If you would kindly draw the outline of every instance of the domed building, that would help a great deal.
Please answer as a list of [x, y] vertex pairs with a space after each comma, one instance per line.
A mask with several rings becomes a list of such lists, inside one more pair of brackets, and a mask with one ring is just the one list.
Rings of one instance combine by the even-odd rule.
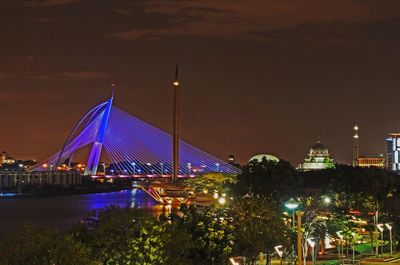
[[299, 165], [299, 170], [306, 171], [319, 170], [331, 168], [334, 168], [334, 160], [330, 157], [328, 149], [324, 145], [319, 142], [318, 142], [312, 146], [306, 158], [305, 158], [303, 163]]
[[276, 156], [269, 154], [260, 154], [256, 155], [249, 159], [249, 162], [253, 160], [258, 160], [256, 161], [261, 162], [264, 158], [268, 161], [269, 161], [279, 162], [279, 158], [276, 157]]

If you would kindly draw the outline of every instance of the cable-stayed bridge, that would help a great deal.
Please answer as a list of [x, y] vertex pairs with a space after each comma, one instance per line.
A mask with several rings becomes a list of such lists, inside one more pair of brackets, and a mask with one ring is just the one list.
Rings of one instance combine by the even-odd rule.
[[[84, 174], [92, 176], [97, 174], [101, 153], [105, 151], [113, 165], [116, 174], [127, 175], [150, 174], [167, 175], [171, 174], [173, 169], [172, 156], [173, 143], [171, 135], [129, 114], [113, 105], [113, 96], [90, 110], [76, 125], [67, 139], [62, 149], [33, 168], [37, 171], [44, 171], [72, 161], [76, 152], [87, 146], [91, 147]], [[181, 140], [179, 150], [179, 175], [193, 175], [211, 172], [220, 172], [232, 174], [237, 174], [241, 171], [233, 166]]]

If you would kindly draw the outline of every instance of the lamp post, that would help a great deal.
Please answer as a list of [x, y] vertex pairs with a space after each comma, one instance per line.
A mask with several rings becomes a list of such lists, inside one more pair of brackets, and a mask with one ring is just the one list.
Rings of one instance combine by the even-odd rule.
[[[282, 264], [283, 251], [281, 250], [282, 246], [283, 245], [277, 245], [279, 246], [275, 246], [274, 248], [280, 259], [280, 263]], [[267, 262], [268, 264], [268, 259]]]
[[[339, 242], [340, 244], [343, 239], [342, 231], [337, 231], [336, 233], [340, 240]], [[340, 245], [339, 243], [337, 247], [338, 249], [338, 255], [340, 261], [342, 254], [340, 250]], [[343, 247], [342, 250], [343, 252]]]
[[379, 231], [381, 234], [381, 238], [382, 244], [381, 249], [381, 253], [382, 255], [384, 251], [383, 250], [383, 230], [384, 232], [383, 224], [377, 224], [376, 226]]
[[295, 227], [295, 210], [298, 208], [299, 204], [297, 201], [292, 198], [291, 198], [285, 203], [285, 207], [291, 210], [292, 210], [292, 226], [294, 230]]
[[392, 230], [393, 226], [388, 223], [385, 223], [386, 228], [390, 231], [389, 232], [390, 238], [389, 236], [390, 244], [390, 252], [391, 256], [393, 254], [393, 250], [392, 237]]
[[297, 211], [297, 223], [298, 229], [297, 233], [298, 239], [298, 247], [297, 245], [298, 251], [298, 265], [302, 265], [303, 264], [302, 253], [302, 241], [301, 218], [303, 214], [301, 211]]
[[355, 241], [356, 235], [353, 231], [351, 234], [353, 236], [352, 245], [352, 256], [353, 264], [355, 264], [355, 248], [354, 250], [355, 246]]
[[311, 239], [307, 239], [307, 242], [312, 249], [312, 264], [315, 265], [316, 260], [315, 255], [315, 241], [314, 241]]
[[133, 162], [131, 164], [133, 167], [133, 173], [135, 176], [136, 172], [136, 164], [137, 163]]

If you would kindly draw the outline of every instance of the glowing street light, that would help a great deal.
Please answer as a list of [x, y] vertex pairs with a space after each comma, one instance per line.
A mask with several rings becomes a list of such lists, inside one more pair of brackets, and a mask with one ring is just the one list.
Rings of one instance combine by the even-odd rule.
[[[337, 246], [338, 250], [339, 261], [341, 258], [341, 254], [342, 256], [340, 245], [339, 243], [341, 242], [339, 241]], [[342, 231], [337, 231], [336, 233], [340, 240], [344, 240], [343, 239]], [[343, 247], [342, 250], [343, 252]]]
[[291, 210], [292, 210], [292, 220], [293, 230], [295, 227], [295, 210], [298, 208], [299, 204], [297, 201], [292, 198], [291, 198], [285, 203], [285, 207]]
[[133, 167], [133, 174], [136, 174], [136, 164], [137, 163], [133, 162], [131, 164]]
[[331, 203], [331, 198], [327, 196], [326, 197], [325, 196], [323, 200], [326, 205], [330, 205]]
[[316, 245], [315, 241], [314, 241], [311, 239], [307, 239], [307, 242], [312, 249], [312, 264], [315, 265], [316, 260], [315, 253], [315, 243]]
[[215, 164], [216, 168], [216, 171], [219, 172], [220, 172], [219, 168], [220, 164], [218, 163]]
[[282, 245], [277, 245], [279, 246], [275, 246], [274, 248], [279, 257], [282, 258], [283, 254], [283, 253], [282, 249], [281, 251]]
[[385, 223], [386, 228], [389, 230], [390, 240], [390, 252], [391, 256], [393, 254], [393, 250], [392, 237], [392, 230], [393, 226], [388, 223]]
[[384, 227], [383, 228], [384, 224], [377, 224], [376, 226], [379, 231], [381, 234], [382, 247], [381, 248], [381, 253], [382, 255], [384, 251], [383, 248], [383, 239], [384, 241], [383, 237]]
[[355, 264], [355, 245], [356, 233], [352, 232], [351, 235], [353, 236], [352, 245], [353, 245], [352, 248], [352, 256], [353, 264]]
[[218, 203], [221, 205], [224, 205], [226, 202], [226, 200], [224, 196], [223, 196], [218, 199]]

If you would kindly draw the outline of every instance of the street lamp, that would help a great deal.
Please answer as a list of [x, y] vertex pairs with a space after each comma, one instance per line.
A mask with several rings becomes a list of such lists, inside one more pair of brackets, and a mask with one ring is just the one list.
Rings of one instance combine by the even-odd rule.
[[221, 205], [224, 205], [226, 202], [226, 200], [224, 196], [223, 196], [218, 199], [218, 203]]
[[315, 265], [316, 260], [315, 255], [315, 241], [314, 241], [311, 239], [307, 239], [307, 242], [312, 249], [312, 264]]
[[393, 252], [392, 237], [392, 230], [393, 226], [388, 223], [385, 223], [386, 228], [389, 230], [390, 240], [390, 253], [392, 256]]
[[294, 230], [295, 227], [295, 210], [298, 208], [299, 204], [297, 201], [292, 198], [291, 198], [285, 203], [285, 207], [291, 210], [292, 210], [292, 222], [293, 222], [292, 224]]
[[353, 231], [351, 234], [353, 237], [353, 239], [352, 246], [353, 244], [352, 249], [352, 256], [353, 264], [355, 264], [355, 251], [354, 247], [355, 249], [355, 243], [356, 235]]
[[383, 226], [385, 225], [382, 224], [377, 224], [376, 226], [379, 231], [381, 234], [382, 247], [381, 248], [381, 253], [382, 255], [384, 251], [383, 250], [383, 234], [384, 230]]
[[325, 196], [323, 200], [326, 205], [330, 205], [331, 201], [331, 198], [327, 196], [326, 198]]
[[[339, 243], [340, 243], [341, 243], [341, 239], [342, 241], [343, 239], [342, 231], [337, 231], [336, 233], [340, 240]], [[338, 244], [337, 249], [338, 247], [338, 251], [339, 261], [341, 258], [341, 254], [342, 254], [340, 250], [340, 245], [341, 244]], [[343, 247], [342, 250], [343, 252]]]
[[[279, 263], [282, 264], [283, 251], [281, 250], [282, 246], [283, 245], [278, 245], [274, 247], [275, 250], [279, 257], [281, 262]], [[267, 261], [268, 263], [268, 260]]]
[[133, 162], [131, 164], [133, 167], [133, 173], [135, 176], [136, 172], [136, 164], [137, 163]]

